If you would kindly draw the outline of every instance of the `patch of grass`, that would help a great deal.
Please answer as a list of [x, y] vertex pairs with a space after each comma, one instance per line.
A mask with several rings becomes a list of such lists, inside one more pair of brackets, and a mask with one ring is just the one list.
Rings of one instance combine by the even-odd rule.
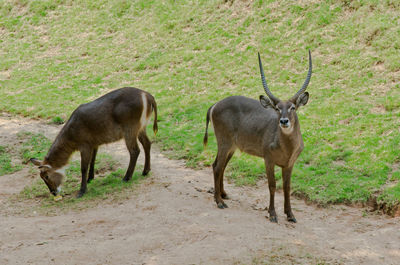
[[[88, 184], [88, 192], [81, 198], [77, 200], [76, 195], [80, 187], [81, 177], [80, 161], [76, 160], [69, 163], [65, 171], [67, 176], [63, 181], [61, 194], [63, 197], [62, 201], [55, 202], [46, 185], [40, 178], [32, 184], [25, 187], [23, 191], [19, 194], [17, 200], [22, 201], [33, 200], [39, 203], [35, 209], [49, 214], [53, 213], [58, 209], [68, 210], [71, 209], [78, 209], [96, 205], [102, 201], [107, 200], [115, 200], [123, 196], [127, 196], [128, 192], [134, 190], [135, 185], [140, 179], [144, 178], [140, 173], [144, 167], [140, 165], [137, 166], [131, 181], [127, 183], [122, 181], [122, 177], [124, 176], [126, 169], [121, 169], [119, 163], [111, 156], [107, 154], [99, 153], [96, 158], [95, 169], [95, 178], [92, 182]], [[23, 132], [18, 135], [22, 142], [20, 153], [23, 159], [27, 160], [32, 157], [43, 159], [51, 145], [51, 141], [42, 134], [36, 134], [28, 132]], [[2, 157], [2, 150], [6, 150], [0, 148], [0, 160]], [[79, 203], [85, 201], [83, 205]]]
[[59, 125], [64, 123], [65, 122], [64, 119], [58, 116], [54, 117], [51, 119], [52, 123], [57, 124]]
[[21, 156], [24, 161], [28, 161], [31, 158], [36, 158], [42, 160], [43, 160], [46, 154], [52, 143], [51, 141], [42, 134], [36, 134], [29, 132], [23, 132], [18, 134], [19, 139], [23, 141], [20, 151]]
[[88, 184], [88, 192], [81, 198], [75, 198], [79, 190], [81, 181], [80, 168], [80, 161], [72, 161], [66, 169], [66, 177], [63, 182], [61, 194], [64, 198], [57, 202], [53, 200], [54, 196], [50, 194], [48, 188], [40, 178], [30, 186], [26, 186], [22, 192], [18, 196], [18, 201], [27, 201], [34, 200], [37, 205], [36, 210], [48, 214], [52, 214], [60, 210], [78, 210], [97, 205], [105, 201], [113, 201], [128, 196], [128, 193], [135, 189], [135, 184], [144, 178], [141, 174], [141, 166], [137, 166], [131, 181], [127, 183], [122, 181], [126, 169], [119, 168], [118, 162], [114, 160], [111, 156], [104, 154], [99, 154], [96, 160], [95, 169], [95, 178], [92, 182]]
[[[304, 1], [294, 4], [290, 1], [255, 1], [251, 6], [242, 1], [144, 1], [56, 1], [10, 0], [0, 4], [1, 51], [0, 72], [0, 110], [27, 116], [44, 118], [61, 117], [65, 120], [78, 105], [91, 100], [113, 89], [127, 85], [135, 86], [154, 94], [159, 107], [160, 126], [157, 141], [173, 157], [186, 159], [188, 165], [194, 167], [211, 164], [216, 154], [215, 136], [210, 132], [208, 148], [203, 151], [202, 140], [204, 132], [206, 111], [212, 104], [230, 95], [245, 95], [255, 99], [263, 92], [257, 67], [257, 51], [261, 53], [265, 66], [267, 80], [273, 93], [280, 98], [288, 98], [302, 85], [307, 69], [307, 49], [312, 49], [314, 70], [309, 88], [310, 100], [299, 112], [305, 148], [294, 168], [292, 183], [295, 192], [322, 203], [345, 202], [364, 202], [385, 184], [393, 164], [400, 158], [400, 105], [399, 81], [400, 61], [400, 27], [398, 20], [400, 6], [393, 1]], [[238, 184], [251, 184], [264, 175], [263, 160], [236, 154], [227, 168], [227, 174]], [[400, 192], [393, 190], [393, 199], [400, 202]], [[381, 200], [390, 200], [386, 195]]]
[[1, 176], [15, 172], [21, 169], [22, 169], [22, 165], [21, 165], [12, 163], [11, 155], [9, 153], [6, 146], [0, 146], [0, 176]]
[[398, 209], [400, 206], [398, 194], [400, 193], [400, 182], [398, 182], [391, 186], [385, 189], [381, 195], [377, 198], [377, 201], [378, 205], [383, 205], [385, 209], [384, 210], [388, 211], [389, 214], [391, 214], [393, 210]]

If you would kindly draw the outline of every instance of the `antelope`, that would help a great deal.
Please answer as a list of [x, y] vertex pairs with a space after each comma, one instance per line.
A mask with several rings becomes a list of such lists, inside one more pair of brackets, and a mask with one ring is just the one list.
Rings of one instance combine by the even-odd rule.
[[157, 105], [153, 96], [147, 92], [133, 87], [125, 87], [113, 91], [91, 102], [79, 106], [71, 115], [68, 121], [63, 127], [53, 143], [43, 161], [33, 158], [29, 160], [39, 168], [41, 177], [48, 187], [50, 192], [55, 196], [60, 192], [60, 186], [64, 175], [61, 169], [67, 164], [70, 157], [74, 151], [80, 151], [81, 159], [81, 182], [80, 189], [77, 195], [78, 198], [83, 196], [87, 190], [87, 183], [94, 179], [94, 166], [98, 147], [103, 144], [114, 142], [123, 138], [130, 155], [130, 160], [129, 165], [123, 180], [128, 182], [133, 174], [140, 151], [137, 141], [138, 139], [142, 145], [145, 153], [145, 164], [142, 174], [145, 175], [150, 171], [150, 153], [151, 143], [146, 133], [146, 126], [149, 121], [151, 113], [154, 111], [154, 117], [153, 130], [156, 135], [158, 129], [157, 122]]
[[213, 126], [218, 146], [217, 155], [213, 163], [214, 187], [214, 199], [219, 209], [228, 208], [223, 199], [229, 199], [224, 188], [223, 180], [224, 170], [237, 148], [244, 152], [264, 159], [270, 194], [270, 201], [268, 209], [270, 222], [277, 222], [277, 216], [275, 211], [274, 200], [276, 185], [274, 170], [275, 166], [281, 167], [282, 171], [284, 198], [284, 212], [287, 216], [287, 221], [296, 223], [296, 220], [291, 210], [290, 197], [290, 186], [292, 170], [296, 160], [304, 148], [299, 121], [296, 112], [300, 107], [307, 104], [310, 95], [305, 91], [311, 79], [312, 67], [311, 53], [309, 50], [309, 68], [305, 82], [299, 91], [287, 101], [283, 101], [273, 95], [267, 85], [259, 52], [258, 59], [262, 83], [268, 98], [262, 95], [259, 97], [259, 101], [242, 96], [230, 96], [214, 104], [208, 109], [206, 117], [206, 127], [203, 142], [206, 147], [208, 140], [208, 125], [211, 120]]

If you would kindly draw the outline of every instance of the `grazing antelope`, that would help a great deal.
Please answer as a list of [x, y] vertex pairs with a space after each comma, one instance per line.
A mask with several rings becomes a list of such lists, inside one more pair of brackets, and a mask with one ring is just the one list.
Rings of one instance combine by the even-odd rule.
[[[153, 130], [155, 134], [158, 130], [157, 123], [157, 106], [154, 97], [149, 93], [139, 89], [131, 87], [125, 87], [120, 89], [113, 91], [89, 103], [80, 105], [73, 113], [54, 141], [43, 161], [32, 158], [29, 160], [40, 168], [40, 175], [52, 194], [56, 196], [59, 192], [63, 174], [60, 169], [67, 164], [70, 157], [74, 151], [79, 150], [81, 155], [81, 171], [82, 177], [81, 186], [77, 198], [83, 196], [87, 189], [87, 182], [90, 182], [94, 177], [94, 167], [97, 151], [100, 145], [117, 141], [124, 138], [128, 150], [130, 155], [130, 161], [127, 171], [123, 180], [128, 181], [131, 179], [140, 151], [137, 141], [138, 138], [145, 151], [145, 164], [142, 174], [145, 175], [150, 171], [150, 153], [151, 143], [146, 134], [146, 126], [150, 118], [151, 113], [154, 111], [154, 117]], [[87, 179], [88, 167], [89, 169], [89, 174]]]
[[290, 184], [293, 165], [304, 147], [298, 118], [296, 112], [299, 107], [307, 104], [310, 95], [305, 91], [311, 78], [312, 68], [311, 52], [309, 50], [309, 67], [307, 77], [301, 89], [289, 100], [283, 101], [273, 95], [267, 86], [261, 61], [260, 55], [258, 54], [259, 65], [263, 87], [268, 97], [261, 95], [259, 101], [241, 96], [232, 96], [219, 101], [208, 109], [206, 120], [206, 128], [203, 142], [206, 146], [208, 139], [208, 124], [210, 120], [213, 125], [218, 147], [218, 153], [213, 164], [214, 182], [214, 195], [217, 206], [222, 209], [228, 207], [223, 200], [227, 198], [227, 194], [224, 189], [223, 180], [224, 171], [229, 161], [237, 148], [248, 154], [264, 158], [270, 193], [269, 215], [272, 222], [277, 222], [277, 217], [274, 205], [274, 198], [276, 187], [274, 172], [275, 165], [282, 167], [282, 173], [284, 196], [284, 211], [287, 216], [287, 220], [291, 222], [297, 222], [292, 212], [290, 202]]

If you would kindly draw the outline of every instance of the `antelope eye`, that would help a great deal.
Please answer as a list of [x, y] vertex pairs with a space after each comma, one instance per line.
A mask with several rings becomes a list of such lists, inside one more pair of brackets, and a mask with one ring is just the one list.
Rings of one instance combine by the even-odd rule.
[[291, 111], [296, 109], [295, 108], [294, 106], [293, 106], [292, 105], [290, 109]]

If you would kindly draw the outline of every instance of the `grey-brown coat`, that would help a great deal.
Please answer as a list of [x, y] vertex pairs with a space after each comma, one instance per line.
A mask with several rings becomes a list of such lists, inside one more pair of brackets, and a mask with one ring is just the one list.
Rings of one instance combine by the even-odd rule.
[[[153, 132], [157, 133], [157, 105], [153, 96], [147, 92], [133, 87], [125, 87], [113, 91], [91, 102], [79, 106], [73, 113], [56, 138], [43, 161], [32, 158], [29, 160], [40, 168], [40, 175], [53, 195], [57, 195], [64, 174], [59, 170], [67, 164], [71, 154], [75, 151], [80, 151], [81, 157], [81, 169], [82, 177], [81, 186], [77, 197], [81, 197], [87, 190], [87, 182], [90, 182], [94, 177], [94, 167], [97, 151], [100, 145], [113, 142], [124, 138], [130, 155], [130, 162], [124, 180], [128, 181], [132, 176], [140, 150], [137, 142], [138, 138], [144, 148], [145, 156], [145, 164], [142, 174], [145, 175], [150, 171], [150, 151], [151, 143], [146, 134], [146, 126], [150, 118], [151, 113], [154, 111], [154, 115]], [[87, 179], [88, 169], [89, 167], [89, 174]]]
[[259, 55], [259, 63], [263, 86], [269, 98], [260, 95], [260, 101], [241, 96], [232, 96], [219, 101], [208, 109], [206, 120], [206, 130], [204, 138], [204, 146], [208, 140], [208, 124], [211, 120], [217, 140], [218, 152], [213, 164], [214, 182], [214, 196], [218, 207], [222, 209], [228, 207], [222, 199], [227, 198], [223, 183], [224, 170], [237, 148], [251, 155], [262, 157], [265, 162], [266, 172], [268, 179], [270, 194], [269, 212], [271, 221], [278, 222], [274, 206], [274, 196], [276, 188], [274, 169], [275, 165], [282, 168], [283, 187], [285, 200], [284, 210], [289, 221], [297, 222], [292, 212], [290, 202], [290, 183], [291, 175], [294, 164], [304, 147], [299, 122], [296, 111], [299, 107], [307, 104], [309, 95], [305, 90], [310, 80], [312, 71], [311, 53], [309, 51], [309, 68], [307, 77], [301, 89], [290, 99], [286, 101], [282, 101], [273, 95], [270, 91], [265, 80], [261, 60]]

